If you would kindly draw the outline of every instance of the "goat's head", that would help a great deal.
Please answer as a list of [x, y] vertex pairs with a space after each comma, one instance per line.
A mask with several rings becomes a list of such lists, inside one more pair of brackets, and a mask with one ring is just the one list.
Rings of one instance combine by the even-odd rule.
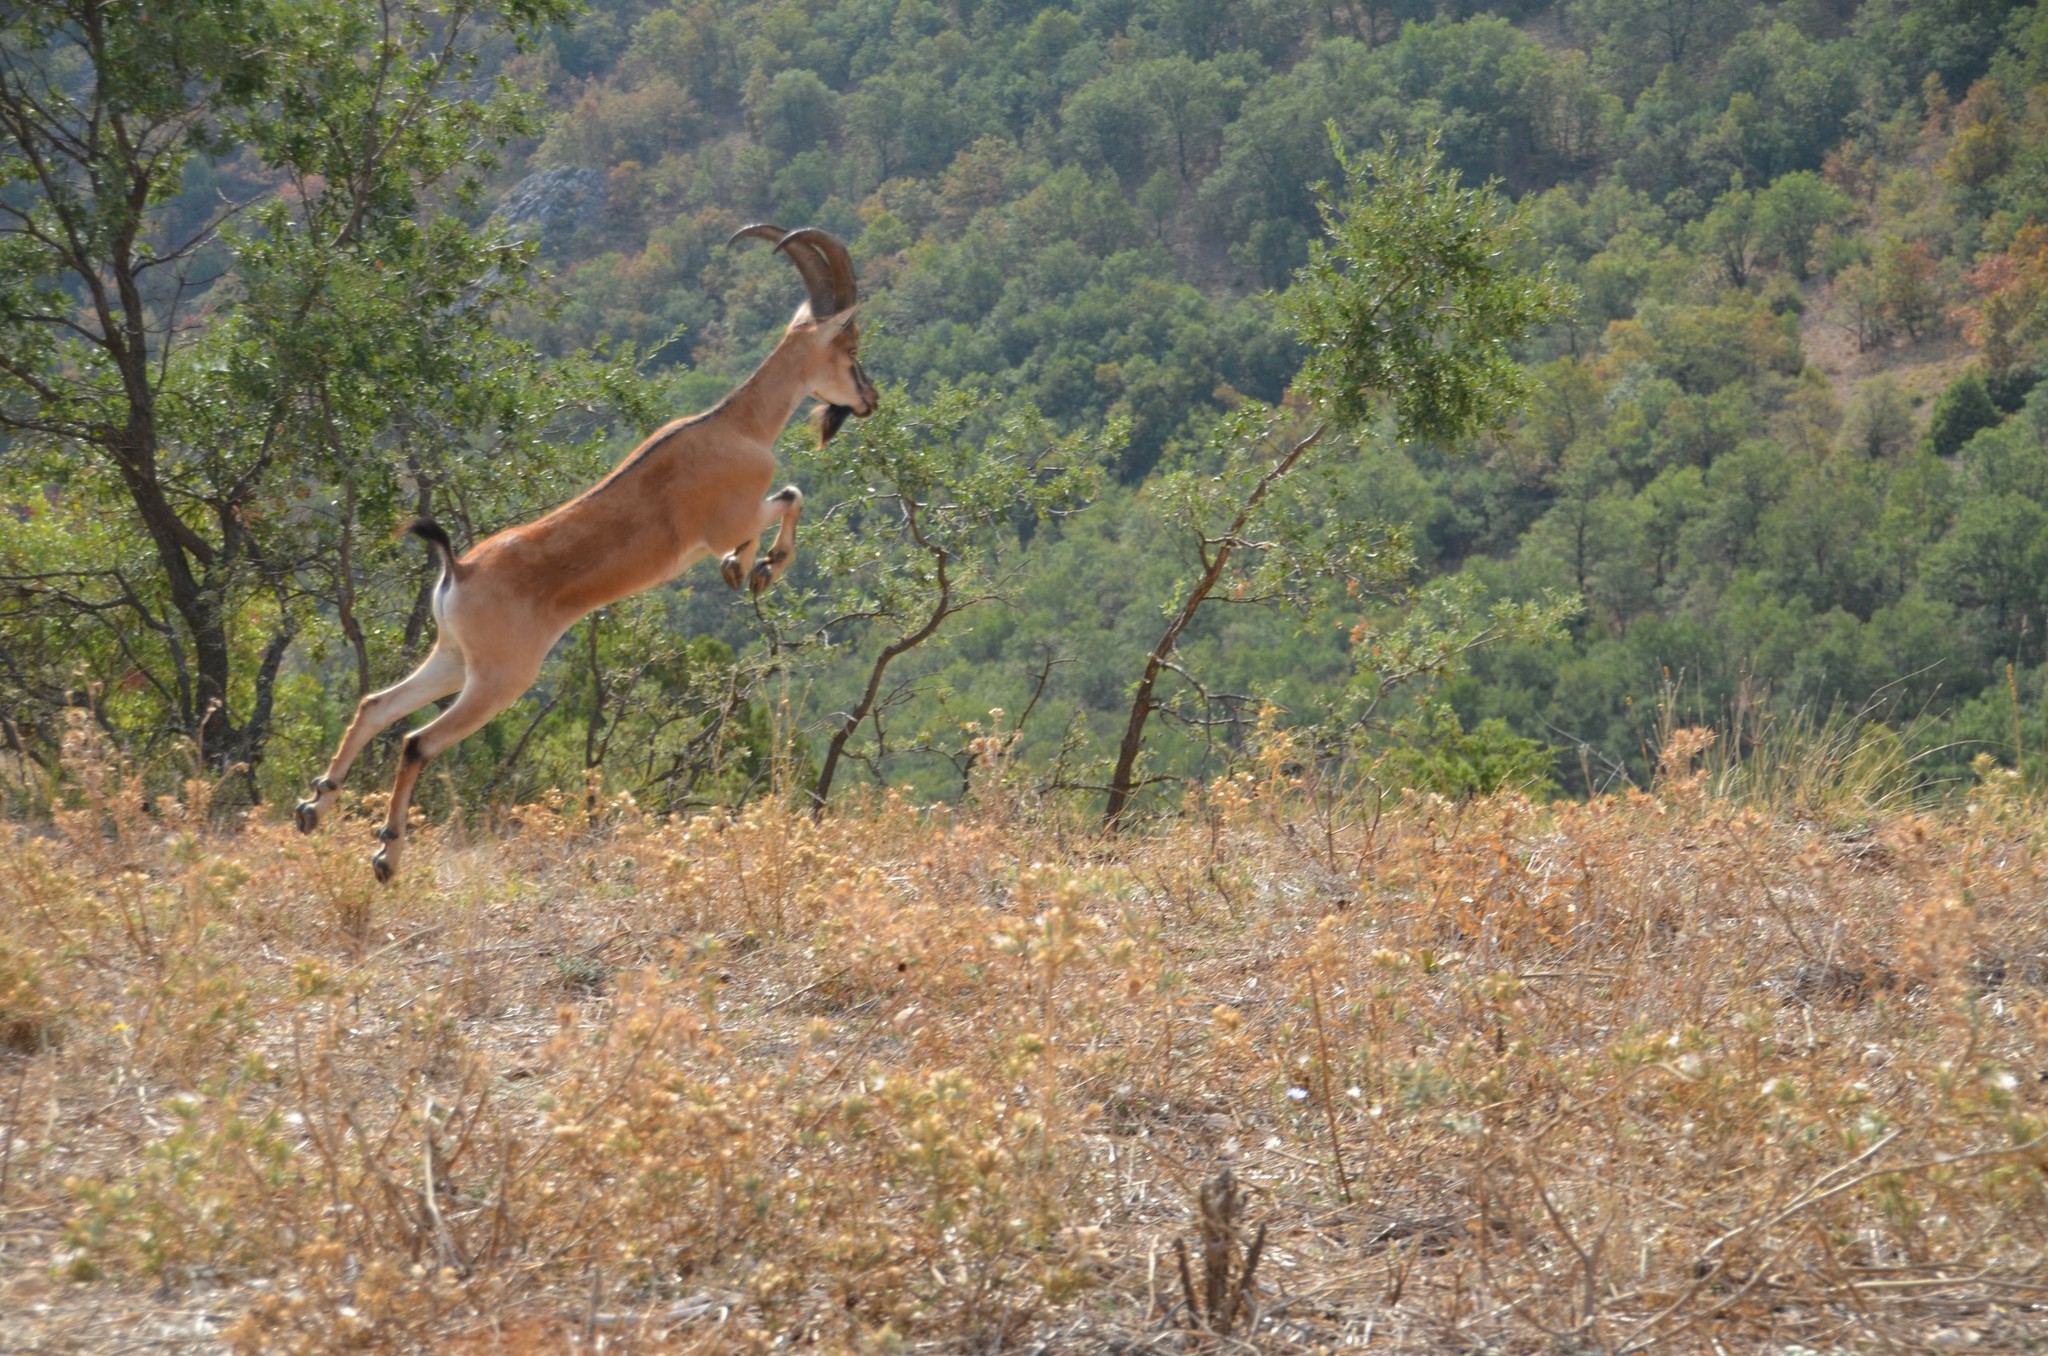
[[820, 446], [830, 441], [847, 417], [872, 415], [879, 402], [878, 392], [863, 370], [858, 357], [859, 336], [856, 315], [857, 289], [852, 262], [844, 245], [825, 231], [811, 227], [787, 232], [765, 222], [742, 227], [727, 243], [749, 238], [772, 239], [803, 277], [810, 296], [792, 320], [785, 340], [802, 339], [812, 354], [806, 376], [808, 392], [822, 403], [815, 418]]

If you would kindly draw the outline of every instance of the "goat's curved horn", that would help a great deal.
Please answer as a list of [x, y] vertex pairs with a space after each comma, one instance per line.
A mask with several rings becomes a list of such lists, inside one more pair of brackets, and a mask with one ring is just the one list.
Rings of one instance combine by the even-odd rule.
[[[834, 304], [836, 290], [829, 266], [816, 249], [783, 250], [802, 276], [808, 291], [813, 316], [820, 318], [842, 309]], [[770, 223], [752, 223], [737, 230], [728, 240], [728, 247], [747, 239], [757, 238], [776, 242], [778, 251], [796, 234]]]
[[792, 243], [804, 243], [814, 248], [830, 268], [831, 315], [849, 309], [857, 299], [857, 287], [853, 265], [846, 247], [828, 232], [813, 226], [790, 232], [777, 247], [786, 251]]
[[726, 243], [728, 248], [746, 239], [760, 238], [779, 242], [788, 232], [779, 226], [763, 222], [758, 222], [742, 226], [731, 235]]

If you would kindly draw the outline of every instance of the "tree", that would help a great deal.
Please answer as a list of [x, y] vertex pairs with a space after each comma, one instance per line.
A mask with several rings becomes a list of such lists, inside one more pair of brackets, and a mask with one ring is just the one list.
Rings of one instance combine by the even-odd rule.
[[1981, 368], [1973, 366], [1949, 384], [1935, 402], [1923, 440], [1927, 449], [1939, 457], [1954, 457], [1979, 431], [1999, 425], [2004, 416], [1992, 402]]
[[[273, 76], [259, 53], [272, 35], [273, 16], [259, 5], [107, 5], [81, 0], [69, 6], [9, 7], [0, 20], [0, 181], [14, 190], [0, 199], [1, 351], [0, 427], [17, 437], [77, 448], [115, 477], [155, 551], [170, 614], [159, 619], [139, 597], [131, 607], [144, 628], [176, 630], [178, 725], [219, 759], [234, 757], [250, 732], [229, 710], [230, 644], [219, 576], [233, 547], [234, 505], [217, 514], [218, 536], [207, 538], [165, 484], [164, 375], [157, 356], [181, 323], [186, 281], [226, 215], [218, 210], [169, 239], [152, 231], [164, 203], [181, 188], [184, 164], [206, 147], [225, 147], [231, 121], [251, 111]], [[284, 632], [269, 647], [279, 659], [291, 636]]]
[[[94, 552], [0, 553], [0, 568], [40, 609], [94, 617], [119, 640], [122, 704], [70, 689], [52, 668], [79, 656], [45, 656], [9, 678], [8, 702], [42, 710], [84, 696], [103, 722], [142, 742], [175, 731], [219, 769], [258, 765], [270, 735], [275, 687], [284, 655], [317, 605], [334, 610], [366, 682], [360, 520], [369, 512], [381, 538], [403, 495], [421, 506], [486, 439], [532, 437], [562, 390], [490, 330], [493, 311], [523, 286], [524, 249], [483, 239], [425, 206], [429, 193], [458, 193], [505, 139], [534, 131], [532, 101], [494, 92], [478, 63], [485, 43], [525, 43], [568, 11], [567, 0], [269, 4], [261, 0], [69, 0], [0, 14], [0, 421], [11, 442], [0, 465], [7, 492], [57, 522], [98, 515], [119, 529]], [[425, 595], [413, 598], [413, 635], [424, 621]]]
[[1555, 792], [1555, 750], [1540, 742], [1515, 735], [1501, 718], [1489, 718], [1467, 731], [1448, 702], [1432, 702], [1412, 720], [1407, 732], [1411, 737], [1389, 759], [1388, 770], [1398, 785], [1410, 786], [1458, 801], [1490, 796], [1505, 789], [1532, 795]]
[[871, 183], [885, 181], [900, 175], [924, 175], [938, 172], [961, 146], [969, 144], [982, 129], [962, 119], [962, 111], [953, 105], [939, 81], [927, 72], [878, 75], [844, 100], [845, 127], [851, 144], [873, 168]]
[[[1098, 438], [1056, 435], [1034, 408], [1013, 409], [989, 427], [982, 394], [961, 390], [945, 390], [926, 403], [912, 403], [900, 388], [886, 396], [875, 415], [835, 446], [818, 471], [854, 488], [806, 529], [824, 588], [825, 621], [803, 623], [816, 638], [860, 647], [866, 671], [850, 701], [824, 721], [830, 732], [810, 797], [814, 813], [823, 813], [842, 763], [852, 757], [876, 766], [918, 741], [901, 739], [892, 747], [884, 718], [917, 694], [917, 678], [892, 683], [892, 666], [921, 647], [943, 645], [942, 631], [966, 613], [1007, 603], [1016, 580], [1023, 533], [1086, 502], [1099, 480], [1101, 466], [1123, 434], [1114, 425]], [[864, 747], [857, 738], [865, 723], [875, 732]]]
[[1842, 143], [1850, 115], [1856, 110], [1868, 83], [1867, 64], [1848, 43], [1821, 41], [1807, 35], [1798, 24], [1781, 19], [1752, 26], [1716, 55], [1715, 92], [1726, 101], [1700, 148], [1703, 159], [1718, 159], [1730, 169], [1739, 169], [1755, 182], [1770, 184], [1789, 172], [1819, 169], [1830, 151]]
[[1595, 53], [1597, 59], [1616, 73], [1625, 98], [1646, 87], [1664, 67], [1694, 70], [1719, 53], [1747, 20], [1751, 7], [1749, 0], [1572, 0], [1566, 9], [1572, 24]]
[[1994, 499], [2024, 497], [2048, 508], [2048, 388], [2038, 387], [2019, 412], [1965, 443], [1960, 454], [1960, 466], [1970, 494]]
[[1109, 167], [1124, 184], [1135, 184], [1143, 178], [1159, 118], [1143, 87], [1127, 67], [1116, 67], [1074, 92], [1062, 105], [1062, 141], [1083, 165]]
[[1233, 571], [1232, 595], [1306, 600], [1317, 575], [1383, 588], [1398, 578], [1403, 556], [1384, 550], [1391, 535], [1317, 517], [1317, 498], [1294, 489], [1336, 429], [1363, 435], [1386, 422], [1396, 437], [1452, 443], [1503, 420], [1529, 385], [1508, 346], [1568, 309], [1569, 293], [1548, 271], [1532, 277], [1513, 264], [1513, 247], [1527, 228], [1521, 213], [1504, 214], [1494, 188], [1463, 189], [1432, 142], [1418, 157], [1404, 158], [1392, 149], [1352, 158], [1329, 129], [1332, 148], [1344, 176], [1341, 191], [1318, 190], [1326, 238], [1315, 242], [1283, 306], [1308, 357], [1296, 384], [1321, 419], [1300, 432], [1250, 403], [1220, 425], [1209, 454], [1219, 470], [1189, 466], [1168, 477], [1159, 490], [1194, 537], [1196, 565], [1138, 679], [1107, 791], [1103, 823], [1119, 828], [1139, 786], [1138, 762], [1161, 674], [1177, 669], [1176, 646], [1198, 613]]
[[1838, 224], [1854, 206], [1848, 197], [1809, 170], [1783, 175], [1755, 196], [1756, 233], [1763, 249], [1802, 281], [1809, 275], [1815, 234], [1823, 227]]
[[1992, 654], [2023, 663], [2037, 662], [2042, 652], [2044, 613], [2048, 613], [2048, 510], [2029, 499], [1971, 498], [1961, 506], [1949, 535], [1928, 552], [1923, 561], [1923, 574], [1929, 594], [1981, 618], [1983, 638]]
[[1735, 184], [1717, 200], [1701, 224], [1704, 246], [1720, 259], [1729, 286], [1740, 288], [1747, 283], [1753, 254], [1757, 242], [1758, 228], [1755, 196], [1743, 189], [1738, 176]]
[[1267, 80], [1247, 96], [1240, 114], [1225, 128], [1218, 165], [1201, 185], [1200, 200], [1232, 239], [1263, 246], [1266, 253], [1283, 255], [1281, 268], [1263, 280], [1279, 287], [1302, 259], [1302, 236], [1317, 220], [1312, 186], [1337, 170], [1320, 129], [1339, 117], [1346, 132], [1355, 135], [1374, 103], [1368, 51], [1347, 38], [1323, 41], [1285, 79]]
[[1167, 224], [1179, 209], [1182, 182], [1169, 170], [1161, 169], [1141, 186], [1137, 195], [1138, 208], [1153, 225], [1155, 236], [1164, 242]]
[[1195, 169], [1206, 166], [1220, 147], [1224, 130], [1245, 91], [1244, 77], [1226, 73], [1224, 61], [1195, 62], [1182, 54], [1141, 63], [1134, 73], [1138, 84], [1159, 115], [1161, 138], [1171, 155], [1170, 163], [1182, 182], [1193, 182]]
[[1875, 264], [1876, 285], [1879, 303], [1887, 320], [1916, 340], [1935, 323], [1942, 312], [1937, 263], [1925, 241], [1890, 238], [1880, 243]]
[[1938, 76], [1950, 96], [1963, 92], [1985, 69], [2004, 38], [2008, 19], [2015, 7], [2006, 0], [1873, 0], [1859, 9], [1852, 24], [1857, 34], [1891, 63], [1896, 81], [1905, 89], [1918, 89], [1927, 75]]
[[2048, 330], [2048, 225], [2031, 224], [2021, 227], [2006, 250], [1982, 260], [1967, 278], [1976, 297], [1959, 311], [1966, 340], [1980, 349], [1991, 376], [2001, 377], [2027, 367]]
[[1898, 380], [1889, 374], [1883, 374], [1863, 384], [1846, 413], [1843, 431], [1845, 445], [1872, 461], [1888, 459], [1905, 450], [1911, 442], [1914, 422], [1910, 401]]
[[831, 137], [837, 128], [838, 98], [814, 72], [801, 68], [785, 69], [763, 85], [760, 99], [749, 110], [764, 144], [784, 156], [793, 156], [808, 150]]

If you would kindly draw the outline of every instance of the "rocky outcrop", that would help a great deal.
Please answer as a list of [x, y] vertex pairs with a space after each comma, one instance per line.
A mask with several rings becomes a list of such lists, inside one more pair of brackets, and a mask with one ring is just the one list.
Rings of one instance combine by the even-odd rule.
[[528, 175], [510, 189], [492, 214], [491, 222], [520, 238], [538, 242], [544, 249], [559, 250], [578, 234], [601, 224], [606, 210], [607, 174], [599, 169], [555, 168]]

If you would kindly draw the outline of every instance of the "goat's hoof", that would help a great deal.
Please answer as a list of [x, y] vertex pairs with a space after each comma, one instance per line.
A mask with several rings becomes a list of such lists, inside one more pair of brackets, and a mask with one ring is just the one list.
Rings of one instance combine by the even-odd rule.
[[387, 849], [380, 848], [370, 859], [374, 875], [380, 884], [389, 884], [395, 876], [395, 865], [387, 858]]
[[297, 802], [294, 811], [295, 825], [302, 834], [309, 834], [317, 827], [319, 820], [319, 810], [317, 797]]
[[741, 563], [736, 553], [731, 553], [722, 558], [720, 565], [721, 576], [728, 587], [737, 592], [741, 586], [743, 578]]
[[765, 560], [756, 563], [748, 577], [748, 585], [752, 594], [759, 595], [774, 579], [774, 568]]

